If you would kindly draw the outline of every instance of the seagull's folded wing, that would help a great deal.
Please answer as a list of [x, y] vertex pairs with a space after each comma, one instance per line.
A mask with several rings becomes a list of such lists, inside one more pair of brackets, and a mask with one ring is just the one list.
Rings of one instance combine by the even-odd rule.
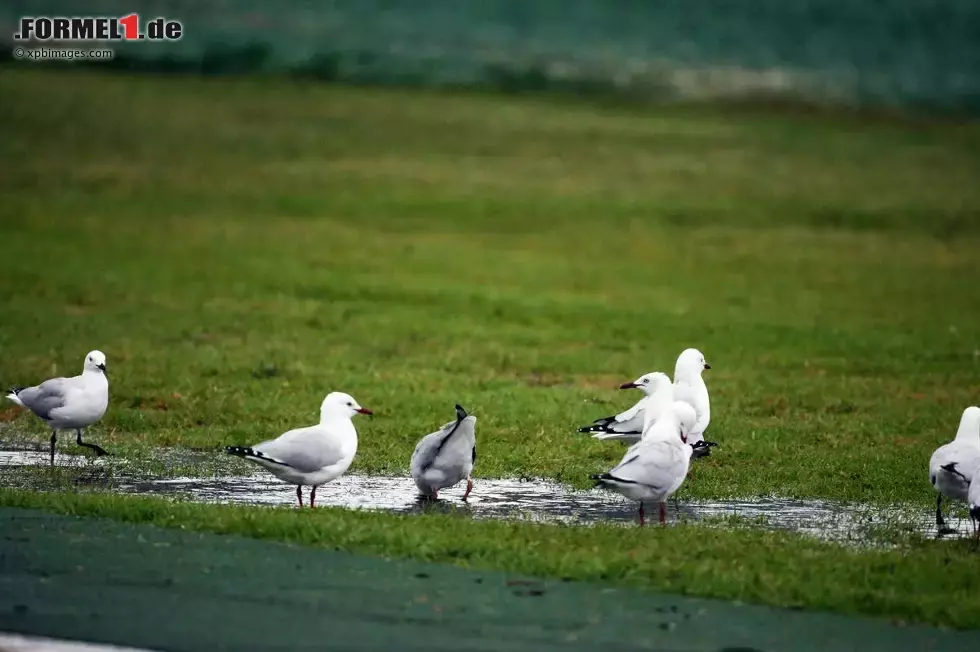
[[675, 483], [684, 468], [683, 449], [664, 441], [649, 442], [643, 441], [633, 446], [628, 450], [621, 463], [609, 471], [609, 475], [621, 480], [647, 486], [657, 490], [665, 490]]
[[340, 442], [333, 438], [326, 436], [318, 426], [290, 430], [276, 439], [260, 443], [252, 448], [275, 461], [304, 473], [312, 473], [339, 462], [345, 457]]
[[29, 409], [42, 418], [47, 419], [51, 418], [51, 411], [66, 405], [71, 388], [71, 384], [68, 378], [56, 378], [48, 380], [37, 386], [21, 390], [16, 397]]

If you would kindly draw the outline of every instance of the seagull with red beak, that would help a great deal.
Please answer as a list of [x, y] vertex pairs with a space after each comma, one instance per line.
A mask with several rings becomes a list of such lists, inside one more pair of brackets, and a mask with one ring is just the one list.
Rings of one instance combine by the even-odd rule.
[[649, 421], [641, 440], [629, 448], [619, 464], [606, 473], [592, 476], [599, 486], [618, 492], [628, 498], [639, 501], [639, 524], [644, 525], [644, 501], [658, 502], [660, 524], [666, 524], [666, 500], [679, 489], [687, 475], [694, 449], [687, 442], [688, 433], [696, 422], [695, 410], [688, 403], [673, 400], [674, 389], [665, 374], [658, 374], [657, 390], [652, 397], [652, 406], [660, 416]]
[[[656, 389], [657, 373], [648, 373], [631, 382], [622, 384], [619, 389], [638, 389], [645, 394], [633, 407], [619, 414], [595, 420], [591, 425], [579, 428], [579, 432], [593, 433], [593, 438], [605, 440], [618, 440], [633, 443], [640, 441], [646, 420], [657, 418], [656, 410], [650, 411], [651, 398]], [[676, 360], [674, 378], [674, 400], [689, 402], [695, 411], [698, 420], [691, 430], [688, 443], [693, 445], [703, 441], [703, 434], [710, 421], [710, 405], [707, 388], [701, 375], [704, 369], [712, 369], [699, 350], [690, 348], [683, 351]], [[698, 457], [708, 455], [708, 446], [715, 444], [710, 442], [702, 448]]]
[[225, 448], [229, 454], [241, 457], [262, 467], [284, 482], [297, 485], [298, 506], [303, 507], [302, 486], [311, 486], [310, 507], [314, 506], [316, 488], [339, 477], [346, 472], [355, 457], [358, 442], [357, 435], [352, 419], [356, 414], [374, 414], [371, 410], [361, 407], [351, 395], [340, 392], [332, 392], [325, 397], [321, 405], [319, 424], [290, 430], [276, 438], [249, 447], [241, 446], [232, 446]]

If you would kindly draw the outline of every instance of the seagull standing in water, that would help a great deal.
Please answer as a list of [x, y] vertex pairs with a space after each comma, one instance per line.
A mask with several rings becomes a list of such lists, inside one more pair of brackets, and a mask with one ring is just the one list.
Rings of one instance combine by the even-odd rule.
[[974, 470], [980, 467], [980, 407], [972, 406], [966, 408], [962, 414], [958, 429], [954, 440], [936, 449], [930, 458], [929, 469], [930, 484], [938, 491], [936, 511], [936, 524], [940, 534], [949, 533], [941, 508], [943, 496], [956, 500], [967, 501]]
[[608, 472], [591, 477], [598, 485], [610, 489], [639, 502], [639, 523], [644, 526], [644, 501], [653, 501], [659, 503], [659, 520], [662, 525], [666, 523], [666, 499], [678, 490], [687, 475], [694, 448], [686, 443], [687, 435], [698, 420], [694, 408], [686, 402], [673, 400], [673, 388], [665, 374], [659, 374], [658, 387], [653, 397], [660, 416], [649, 423], [640, 441], [629, 448], [620, 463]]
[[243, 458], [264, 468], [283, 481], [297, 486], [298, 507], [303, 507], [302, 486], [311, 486], [310, 507], [314, 507], [316, 488], [337, 478], [347, 471], [355, 456], [358, 442], [357, 435], [352, 419], [356, 414], [374, 414], [371, 410], [361, 407], [353, 397], [346, 393], [332, 392], [325, 397], [321, 405], [319, 424], [291, 430], [275, 438], [250, 447], [230, 446], [225, 449], [229, 454]]
[[456, 420], [445, 424], [437, 431], [427, 435], [419, 441], [413, 453], [410, 466], [412, 477], [423, 496], [437, 498], [439, 490], [454, 486], [466, 478], [468, 486], [462, 500], [466, 501], [473, 488], [471, 473], [477, 457], [475, 434], [476, 416], [468, 415], [463, 407], [457, 404], [455, 408], [456, 412]]
[[82, 429], [99, 422], [107, 410], [109, 396], [106, 369], [106, 357], [101, 351], [93, 350], [86, 355], [81, 375], [67, 378], [61, 377], [50, 379], [34, 387], [15, 387], [10, 389], [7, 398], [19, 405], [28, 409], [44, 421], [52, 430], [50, 441], [50, 463], [53, 467], [58, 430], [75, 430], [77, 445], [92, 449], [97, 456], [108, 455], [107, 451], [97, 445], [82, 441]]

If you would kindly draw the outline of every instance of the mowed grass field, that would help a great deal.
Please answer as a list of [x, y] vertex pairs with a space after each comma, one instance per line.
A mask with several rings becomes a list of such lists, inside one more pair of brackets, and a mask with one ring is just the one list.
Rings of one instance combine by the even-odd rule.
[[[635, 107], [541, 98], [331, 87], [290, 80], [157, 78], [7, 68], [0, 75], [0, 214], [1, 382], [6, 386], [79, 373], [85, 352], [98, 347], [108, 355], [111, 399], [107, 416], [87, 437], [124, 458], [161, 446], [213, 450], [256, 441], [317, 420], [319, 403], [329, 390], [346, 390], [377, 415], [357, 420], [360, 442], [352, 472], [404, 474], [417, 439], [451, 419], [456, 401], [479, 417], [477, 477], [541, 476], [588, 487], [588, 476], [618, 463], [624, 448], [575, 433], [577, 427], [631, 405], [640, 395], [614, 389], [647, 371], [672, 371], [677, 353], [691, 345], [706, 353], [713, 414], [707, 437], [721, 444], [682, 488], [681, 497], [790, 496], [929, 506], [935, 499], [926, 474], [931, 450], [952, 438], [963, 408], [980, 400], [980, 125], [748, 107]], [[625, 582], [713, 596], [873, 613], [960, 626], [980, 622], [980, 602], [950, 607], [950, 597], [976, 595], [980, 561], [968, 543], [916, 543], [905, 553], [855, 552], [791, 537], [684, 527], [633, 532], [476, 523], [445, 516], [358, 515], [328, 509], [306, 516], [219, 507], [177, 508], [161, 501], [83, 496], [33, 496], [7, 490], [0, 501], [389, 553]], [[10, 431], [47, 441], [40, 421], [10, 404], [0, 412]], [[678, 579], [670, 566], [694, 548], [714, 564]], [[846, 559], [858, 559], [833, 586], [815, 579]], [[631, 559], [661, 550], [664, 555], [631, 567]], [[547, 539], [540, 551], [512, 543]], [[724, 562], [737, 549], [738, 573]], [[429, 533], [430, 547], [412, 547]]]

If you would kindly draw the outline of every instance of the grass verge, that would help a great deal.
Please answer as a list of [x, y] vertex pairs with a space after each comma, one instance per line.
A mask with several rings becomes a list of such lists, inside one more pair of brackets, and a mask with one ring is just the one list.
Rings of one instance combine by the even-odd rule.
[[922, 541], [905, 550], [850, 550], [791, 535], [753, 530], [681, 525], [669, 528], [572, 527], [472, 520], [448, 514], [409, 516], [326, 508], [309, 511], [192, 504], [159, 499], [90, 494], [42, 494], [0, 489], [0, 503], [11, 507], [38, 508], [76, 516], [108, 517], [122, 521], [284, 541], [301, 545], [449, 563], [467, 567], [499, 569], [538, 576], [595, 581], [700, 596], [774, 605], [886, 617], [895, 620], [969, 628], [980, 622], [980, 602], [974, 599], [980, 568], [972, 542], [939, 543]]

